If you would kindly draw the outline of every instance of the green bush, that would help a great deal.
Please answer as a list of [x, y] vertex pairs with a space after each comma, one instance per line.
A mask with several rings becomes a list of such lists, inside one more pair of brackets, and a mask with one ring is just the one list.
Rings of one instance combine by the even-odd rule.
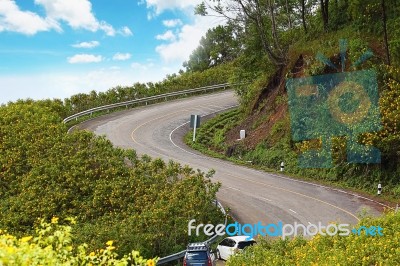
[[[72, 96], [64, 100], [64, 106], [67, 114], [71, 115], [94, 107], [136, 99], [166, 93], [190, 89], [217, 84], [226, 83], [230, 74], [232, 71], [232, 65], [229, 63], [225, 63], [201, 72], [188, 72], [177, 74], [167, 75], [161, 82], [136, 83], [130, 86], [123, 87], [119, 86], [112, 88], [105, 92], [100, 92], [92, 91], [88, 94], [80, 93]], [[64, 118], [68, 115], [64, 115], [63, 118]]]
[[[159, 258], [149, 259], [144, 259], [137, 251], [133, 251], [123, 256], [119, 256], [115, 251], [115, 247], [112, 240], [106, 241], [106, 247], [89, 252], [87, 244], [77, 244], [74, 240], [73, 230], [71, 225], [62, 225], [58, 224], [58, 218], [53, 217], [50, 223], [41, 220], [39, 225], [35, 229], [34, 235], [19, 238], [0, 230], [0, 265], [14, 265], [18, 266], [29, 265], [71, 265], [118, 265], [155, 266]], [[66, 219], [71, 224], [75, 224], [74, 219]]]
[[273, 265], [343, 265], [391, 265], [395, 266], [400, 264], [400, 250], [398, 244], [400, 240], [400, 213], [390, 212], [383, 216], [378, 218], [364, 218], [359, 222], [359, 226], [379, 226], [383, 228], [383, 236], [367, 236], [364, 231], [360, 235], [354, 234], [347, 236], [325, 236], [317, 235], [310, 240], [305, 240], [301, 238], [288, 239], [284, 240], [280, 239], [275, 240], [267, 239], [262, 239], [259, 244], [245, 250], [244, 252], [230, 258], [227, 263], [227, 266], [246, 265], [246, 266]]
[[80, 226], [73, 225], [76, 236], [76, 243], [87, 243], [90, 249], [99, 249], [108, 239], [113, 239], [121, 254], [126, 254], [133, 249], [138, 250], [145, 256], [164, 256], [182, 250], [190, 242], [205, 239], [187, 236], [187, 221], [193, 219], [205, 223], [220, 223], [223, 218], [212, 202], [220, 185], [211, 182], [205, 174], [172, 162], [165, 163], [160, 159], [152, 159], [147, 156], [139, 158], [133, 150], [124, 150], [113, 147], [112, 143], [103, 137], [97, 137], [90, 132], [80, 131], [69, 134], [58, 113], [52, 106], [45, 107], [40, 102], [26, 101], [0, 107], [0, 227], [19, 237], [33, 232], [33, 226], [39, 217], [48, 220], [55, 216], [61, 219], [75, 216]]

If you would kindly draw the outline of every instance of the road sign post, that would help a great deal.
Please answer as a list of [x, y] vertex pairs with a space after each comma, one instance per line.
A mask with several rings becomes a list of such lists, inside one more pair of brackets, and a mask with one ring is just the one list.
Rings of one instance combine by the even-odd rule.
[[196, 136], [196, 131], [197, 129], [200, 125], [200, 116], [198, 115], [191, 115], [190, 126], [192, 129], [193, 127], [193, 142], [195, 142]]

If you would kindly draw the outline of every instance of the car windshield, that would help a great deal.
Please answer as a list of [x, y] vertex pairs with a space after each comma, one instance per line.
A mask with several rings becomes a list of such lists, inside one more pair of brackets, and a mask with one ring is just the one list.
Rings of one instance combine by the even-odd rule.
[[238, 249], [243, 249], [249, 246], [251, 246], [257, 242], [253, 241], [242, 241], [244, 242], [239, 242], [238, 245]]
[[188, 252], [187, 255], [187, 260], [206, 260], [208, 259], [207, 252], [205, 251], [191, 251], [193, 252]]

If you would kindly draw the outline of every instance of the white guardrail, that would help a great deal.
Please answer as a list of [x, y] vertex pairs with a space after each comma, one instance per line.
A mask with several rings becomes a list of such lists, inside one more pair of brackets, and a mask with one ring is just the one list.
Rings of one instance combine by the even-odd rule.
[[[157, 263], [157, 265], [161, 265], [166, 263], [178, 260], [184, 257], [186, 252], [186, 250], [183, 250], [179, 252], [159, 259], [159, 260]], [[227, 224], [227, 215], [225, 210], [221, 203], [216, 200], [214, 203], [215, 203], [220, 210], [224, 215], [225, 218], [224, 223], [225, 227]], [[214, 241], [220, 236], [216, 234], [209, 239], [203, 242], [210, 244], [214, 242]]]
[[[156, 100], [165, 99], [166, 101], [168, 97], [180, 96], [199, 92], [220, 89], [225, 89], [232, 85], [228, 83], [223, 83], [225, 84], [220, 84], [202, 87], [191, 89], [179, 91], [163, 94], [146, 97], [127, 101], [118, 103], [101, 106], [89, 109], [72, 115], [64, 119], [63, 122], [66, 123], [73, 120], [86, 115], [91, 115], [95, 112], [103, 111], [125, 106], [126, 108], [130, 105], [141, 103], [146, 103]], [[235, 85], [237, 84], [232, 84]]]

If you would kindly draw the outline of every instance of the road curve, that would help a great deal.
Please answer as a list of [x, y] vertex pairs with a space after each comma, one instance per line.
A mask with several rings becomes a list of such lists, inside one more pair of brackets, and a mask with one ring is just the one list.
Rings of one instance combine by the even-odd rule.
[[208, 115], [237, 105], [237, 99], [231, 90], [218, 93], [194, 97], [146, 106], [115, 113], [90, 120], [79, 125], [80, 128], [90, 130], [99, 135], [104, 135], [119, 147], [136, 150], [138, 154], [147, 154], [153, 157], [160, 157], [165, 160], [173, 160], [203, 171], [216, 170], [213, 180], [221, 182], [222, 186], [217, 196], [224, 206], [231, 208], [231, 213], [240, 223], [256, 223], [260, 221], [264, 224], [282, 222], [286, 223], [319, 224], [317, 223], [327, 224], [332, 221], [353, 224], [358, 221], [357, 215], [363, 208], [376, 215], [383, 211], [383, 205], [360, 196], [343, 191], [309, 183], [236, 165], [222, 160], [207, 157], [187, 147], [182, 141], [182, 137], [188, 128], [188, 121], [191, 114]]

